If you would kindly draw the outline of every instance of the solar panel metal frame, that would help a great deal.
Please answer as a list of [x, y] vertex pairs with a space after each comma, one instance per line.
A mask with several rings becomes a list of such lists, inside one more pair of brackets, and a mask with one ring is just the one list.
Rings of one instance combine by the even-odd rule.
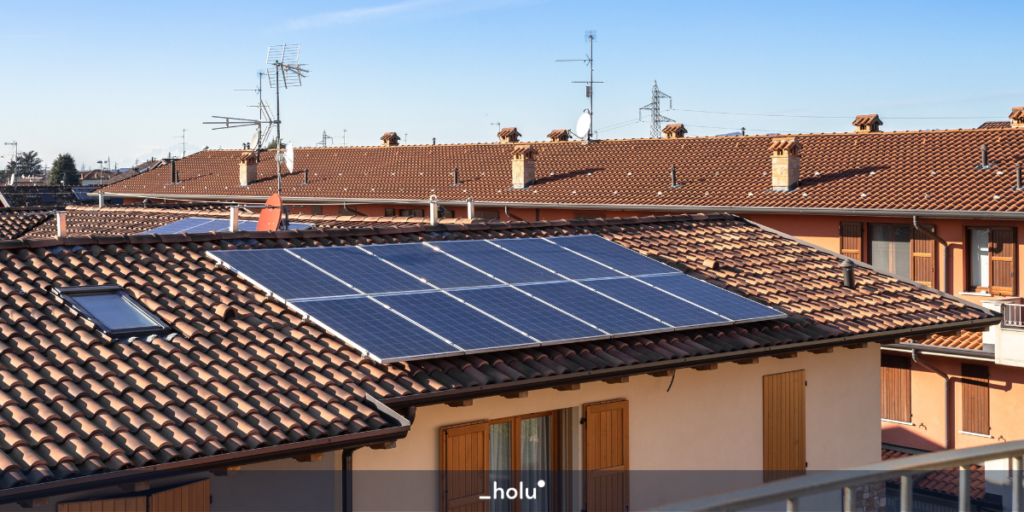
[[[431, 245], [425, 244], [383, 244], [362, 247], [366, 251], [430, 285], [440, 289], [449, 289], [472, 288], [491, 286], [501, 286], [506, 284], [491, 275], [447, 254]], [[445, 276], [456, 275], [460, 272], [476, 282], [465, 281], [455, 285], [445, 285], [444, 280], [449, 279], [447, 283], [452, 283], [452, 279]], [[421, 258], [422, 266], [409, 265], [409, 260]], [[422, 254], [407, 254], [411, 251], [418, 251]]]
[[[380, 258], [358, 246], [345, 246], [343, 247], [321, 247], [285, 249], [289, 253], [298, 257], [308, 264], [325, 272], [367, 295], [379, 295], [393, 293], [407, 293], [438, 290], [438, 288], [423, 282], [418, 278], [410, 274], [406, 271]], [[324, 268], [326, 263], [321, 257], [318, 261], [314, 261], [307, 255], [319, 252], [329, 253], [341, 249], [355, 252], [378, 262], [386, 268], [395, 272], [399, 275], [417, 283], [420, 287], [415, 288], [372, 292], [366, 291], [344, 277], [335, 272], [333, 268]]]
[[[541, 346], [609, 339], [613, 336], [605, 332], [585, 321], [543, 301], [536, 297], [524, 293], [515, 286], [503, 286], [499, 287], [471, 288], [452, 290], [449, 293], [480, 309], [525, 332], [538, 341]], [[537, 338], [538, 333], [530, 332], [529, 327], [519, 327], [512, 321], [498, 316], [498, 312], [490, 311], [472, 298], [466, 296], [478, 291], [487, 292], [499, 292], [509, 290], [521, 296], [527, 301], [531, 301], [558, 314], [575, 321], [582, 326], [587, 327], [599, 334], [592, 336], [583, 336], [570, 338], [546, 339]]]
[[[598, 293], [638, 310], [643, 311], [663, 322], [672, 325], [674, 331], [681, 331], [723, 326], [732, 325], [737, 322], [715, 311], [694, 302], [673, 294], [639, 279], [631, 277], [585, 280], [578, 283], [594, 290]], [[693, 308], [701, 310], [712, 316], [718, 317], [718, 321], [697, 324], [677, 325], [673, 322], [656, 314], [646, 307], [630, 304], [627, 298], [616, 295], [609, 290], [600, 290], [602, 283], [614, 283], [612, 282], [636, 283], [640, 286], [650, 288], [652, 295], [658, 293], [667, 295], [664, 300], [675, 299]], [[651, 277], [673, 274], [657, 274], [643, 277]]]
[[[776, 315], [757, 317], [735, 319], [729, 316], [726, 311], [717, 313], [729, 319], [734, 324], [742, 324], [787, 318], [787, 314], [743, 296], [716, 286], [699, 279], [683, 274], [678, 274], [682, 277], [693, 280], [697, 286], [708, 286], [720, 292], [728, 294], [735, 298], [750, 302], [760, 307], [777, 313]], [[647, 280], [653, 280], [677, 277], [677, 275], [669, 274], [665, 275], [639, 276], [635, 278], [653, 286], [664, 292], [690, 302], [688, 299], [665, 288], [659, 287], [657, 283]]]
[[[599, 278], [621, 277], [625, 275], [616, 270], [557, 245], [546, 242], [542, 239], [534, 238], [516, 239], [486, 240], [485, 243], [490, 243], [549, 270], [571, 281]], [[554, 251], [550, 255], [564, 256], [568, 259], [577, 258], [581, 261], [567, 263], [560, 269], [552, 267], [549, 261], [542, 261], [536, 257], [543, 255], [530, 252], [530, 244], [535, 249]], [[574, 275], [565, 273], [568, 269], [563, 267], [577, 265], [582, 266], [588, 264], [596, 270], [600, 270], [601, 274], [587, 275]], [[519, 246], [520, 250], [516, 251], [512, 246]], [[561, 250], [564, 254], [556, 252]]]
[[349, 298], [359, 296], [366, 296], [353, 289], [345, 283], [338, 280], [316, 267], [305, 262], [287, 251], [283, 252], [297, 261], [303, 267], [291, 267], [294, 268], [307, 268], [313, 272], [323, 273], [324, 279], [334, 281], [343, 289], [346, 287], [350, 289], [351, 293], [336, 295], [325, 296], [299, 297], [288, 298], [281, 294], [281, 291], [276, 291], [268, 287], [249, 273], [243, 272], [229, 261], [219, 255], [225, 253], [234, 253], [239, 251], [208, 251], [207, 254], [240, 277], [242, 277], [268, 294], [287, 304], [297, 301], [310, 300], [331, 300], [341, 298]]
[[[681, 273], [681, 271], [670, 266], [610, 241], [600, 236], [591, 234], [544, 238], [542, 240], [563, 248], [575, 254], [629, 276], [639, 276], [669, 274]], [[641, 261], [652, 271], [635, 272], [622, 268], [611, 259], [599, 254], [587, 253], [586, 248], [572, 242], [570, 240], [585, 244], [592, 241], [602, 245], [597, 246], [598, 251], [606, 248], [608, 252], [616, 252], [636, 261]], [[615, 258], [614, 253], [610, 258]]]
[[[676, 331], [674, 327], [634, 308], [584, 286], [581, 281], [574, 281], [547, 283], [533, 283], [521, 285], [515, 285], [515, 287], [542, 301], [594, 325], [602, 331], [608, 333], [610, 338], [626, 337], [644, 334], [655, 334]], [[610, 331], [598, 323], [561, 306], [551, 301], [551, 297], [547, 298], [535, 295], [537, 287], [561, 286], [566, 284], [571, 284], [578, 287], [586, 292], [610, 301], [620, 307], [631, 311], [640, 317], [644, 317], [651, 322], [660, 323], [662, 327], [657, 329], [644, 329], [633, 331]]]
[[[546, 282], [561, 282], [568, 281], [568, 279], [547, 268], [494, 244], [483, 243], [479, 240], [457, 240], [459, 241], [425, 242], [428, 246], [436, 247], [449, 256], [467, 265], [493, 277], [507, 284], [522, 284]], [[544, 276], [544, 279], [532, 280], [510, 279], [516, 277], [508, 273], [502, 274], [499, 268], [497, 273], [491, 265], [487, 265], [490, 260], [462, 252], [457, 249], [471, 246], [481, 247], [505, 258], [504, 264], [519, 264], [521, 269], [536, 269], [537, 275]]]

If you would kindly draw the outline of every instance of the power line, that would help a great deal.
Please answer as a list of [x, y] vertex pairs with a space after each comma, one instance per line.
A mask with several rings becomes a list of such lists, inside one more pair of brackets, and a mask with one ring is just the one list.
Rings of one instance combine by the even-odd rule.
[[[747, 113], [725, 112], [709, 111], [685, 109], [669, 109], [672, 110], [699, 113], [722, 115], [762, 116], [767, 117], [809, 118], [828, 119], [848, 119], [852, 116], [825, 116], [803, 115], [770, 114], [754, 113]], [[964, 120], [989, 119], [993, 116], [976, 116], [974, 117], [886, 117], [886, 119], [907, 120]]]

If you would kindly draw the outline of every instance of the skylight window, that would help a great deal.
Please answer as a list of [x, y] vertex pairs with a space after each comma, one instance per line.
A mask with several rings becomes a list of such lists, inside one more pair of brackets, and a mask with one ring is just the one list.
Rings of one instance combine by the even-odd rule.
[[54, 288], [54, 293], [61, 298], [81, 315], [91, 321], [104, 333], [115, 338], [123, 338], [168, 332], [170, 328], [155, 315], [151, 313], [129, 296], [119, 286], [84, 286], [82, 287]]

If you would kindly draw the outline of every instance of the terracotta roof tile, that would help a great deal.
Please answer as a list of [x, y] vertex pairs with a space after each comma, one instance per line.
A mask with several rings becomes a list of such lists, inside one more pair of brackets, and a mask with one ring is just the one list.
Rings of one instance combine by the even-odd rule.
[[[927, 473], [914, 476], [914, 486], [917, 488], [955, 496], [959, 496], [959, 470], [954, 468]], [[984, 500], [986, 496], [985, 485], [985, 470], [983, 466], [972, 464], [970, 470], [970, 493], [972, 499]], [[913, 454], [896, 450], [882, 448], [882, 461], [911, 456]]]

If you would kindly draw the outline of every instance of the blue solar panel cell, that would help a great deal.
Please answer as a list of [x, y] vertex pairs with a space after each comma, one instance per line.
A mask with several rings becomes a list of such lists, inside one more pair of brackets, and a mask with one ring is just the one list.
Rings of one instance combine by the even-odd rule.
[[561, 281], [565, 279], [552, 272], [487, 242], [475, 241], [454, 241], [429, 243], [444, 252], [509, 284], [519, 284], [541, 282]]
[[450, 288], [492, 286], [501, 285], [502, 283], [484, 274], [429, 246], [422, 244], [390, 244], [384, 245], [365, 246], [366, 250], [402, 268], [412, 274], [439, 288], [445, 289]]
[[324, 248], [309, 248], [287, 249], [293, 254], [346, 282], [361, 292], [369, 294], [434, 290], [431, 286], [396, 268], [357, 247], [326, 247]]
[[566, 248], [631, 276], [656, 274], [679, 273], [679, 271], [669, 266], [642, 255], [597, 235], [583, 235], [579, 236], [558, 237], [543, 239], [549, 242]]
[[294, 307], [307, 314], [325, 327], [336, 332], [351, 343], [367, 351], [384, 363], [431, 357], [459, 355], [462, 351], [410, 322], [369, 298], [356, 298], [308, 301], [293, 303]]
[[294, 300], [306, 298], [336, 297], [357, 295], [358, 292], [284, 251], [270, 249], [254, 250], [213, 251], [207, 253], [223, 261], [238, 273], [243, 274], [285, 300]]
[[705, 309], [701, 308], [633, 278], [595, 280], [585, 281], [584, 285], [657, 318], [677, 328], [693, 328], [705, 326], [730, 324], [730, 320]]
[[451, 294], [528, 334], [541, 342], [548, 343], [575, 340], [600, 338], [607, 336], [597, 329], [575, 318], [531, 297], [512, 287], [492, 287], [460, 290], [453, 290]]
[[374, 297], [421, 325], [468, 352], [481, 351], [531, 346], [536, 346], [538, 342], [479, 312], [453, 297], [443, 292], [429, 292], [425, 293], [383, 295]]
[[670, 326], [596, 293], [575, 282], [573, 282], [516, 286], [521, 290], [572, 315], [585, 321], [612, 335], [619, 335], [670, 330]]
[[213, 219], [203, 218], [189, 218], [170, 223], [158, 228], [147, 231], [141, 234], [169, 234], [191, 232], [201, 232], [205, 230], [200, 229], [203, 225], [208, 224]]
[[690, 300], [727, 318], [734, 321], [752, 321], [779, 318], [784, 318], [785, 314], [738, 295], [684, 274], [643, 277], [639, 279], [671, 294]]
[[570, 279], [582, 279], [612, 277], [621, 277], [622, 274], [599, 264], [577, 255], [563, 248], [542, 239], [508, 239], [489, 241], [495, 244], [541, 266], [558, 273]]

